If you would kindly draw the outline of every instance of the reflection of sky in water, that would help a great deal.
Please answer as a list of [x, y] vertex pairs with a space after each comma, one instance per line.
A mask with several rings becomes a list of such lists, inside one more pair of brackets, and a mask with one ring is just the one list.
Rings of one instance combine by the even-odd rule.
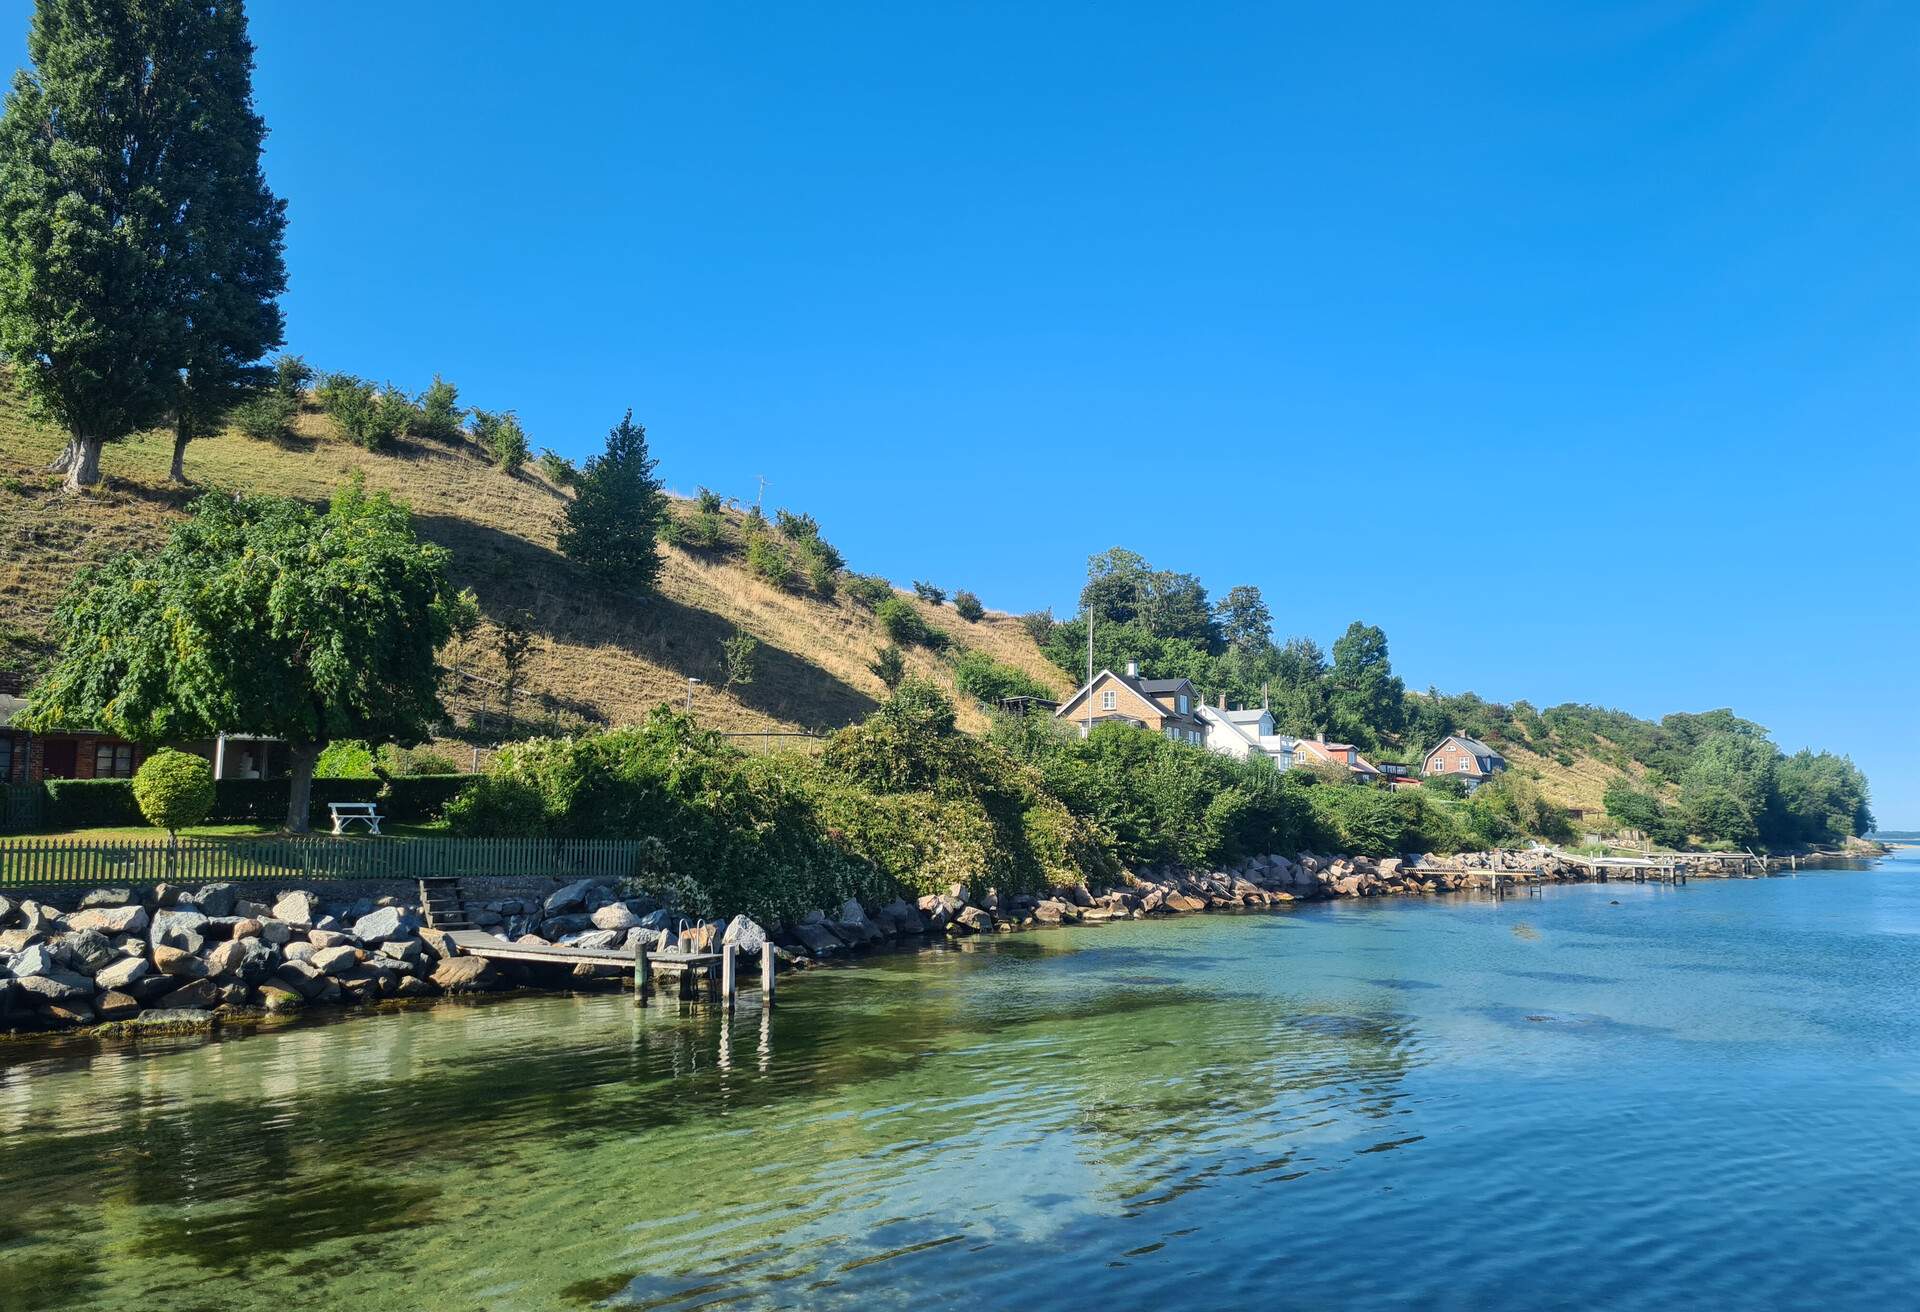
[[148, 1042], [137, 1050], [35, 1044], [7, 1049], [0, 1089], [0, 1306], [278, 1308], [381, 1299], [387, 1305], [498, 1308], [760, 1306], [1448, 1306], [1901, 1305], [1920, 1236], [1912, 998], [1920, 976], [1920, 859], [1864, 873], [1669, 887], [1587, 885], [1505, 900], [1375, 901], [979, 940], [958, 950], [880, 957], [794, 981], [771, 1018], [749, 996], [733, 1020], [602, 996], [459, 1004], [225, 1040]]

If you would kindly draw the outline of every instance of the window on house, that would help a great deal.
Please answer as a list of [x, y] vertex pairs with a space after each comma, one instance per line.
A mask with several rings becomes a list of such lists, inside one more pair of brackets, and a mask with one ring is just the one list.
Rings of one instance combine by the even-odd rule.
[[125, 744], [117, 745], [102, 743], [95, 746], [95, 778], [126, 778], [132, 775], [132, 746]]
[[1108, 710], [1112, 710], [1116, 708], [1116, 693], [1112, 690], [1107, 690], [1102, 693], [1101, 698], [1101, 703], [1102, 709]]
[[1186, 695], [1182, 694], [1177, 697], [1177, 712], [1183, 715], [1189, 713], [1189, 700]]

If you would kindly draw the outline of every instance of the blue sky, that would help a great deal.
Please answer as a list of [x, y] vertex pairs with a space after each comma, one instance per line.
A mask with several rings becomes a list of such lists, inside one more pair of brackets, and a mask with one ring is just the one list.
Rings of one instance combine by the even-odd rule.
[[[771, 5], [352, 3], [254, 5], [271, 182], [290, 202], [290, 345], [317, 363], [419, 387], [443, 371], [473, 404], [517, 409], [537, 443], [584, 457], [629, 404], [647, 425], [671, 486], [705, 485], [814, 512], [856, 567], [977, 590], [993, 607], [1072, 609], [1088, 554], [1118, 543], [1225, 588], [1260, 584], [1284, 632], [1330, 638], [1356, 616], [1383, 625], [1408, 681], [1505, 699], [1594, 701], [1649, 715], [1732, 704], [1783, 743], [1850, 751], [1870, 773], [1883, 823], [1920, 827], [1920, 601], [1914, 527], [1920, 279], [1915, 267], [1920, 9], [1904, 3], [1442, 5], [849, 4]], [[24, 34], [28, 4], [5, 0], [8, 30]]]

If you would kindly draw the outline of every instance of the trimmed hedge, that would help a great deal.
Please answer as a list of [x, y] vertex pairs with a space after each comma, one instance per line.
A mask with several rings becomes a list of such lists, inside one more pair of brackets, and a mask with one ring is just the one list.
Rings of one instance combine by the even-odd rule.
[[[308, 819], [315, 825], [331, 825], [328, 802], [376, 801], [384, 819], [394, 823], [419, 824], [441, 820], [450, 801], [479, 776], [459, 774], [394, 777], [384, 782], [379, 779], [314, 779]], [[47, 828], [145, 827], [146, 821], [133, 796], [131, 779], [103, 780], [48, 780]], [[284, 821], [288, 805], [290, 781], [284, 778], [267, 780], [237, 779], [216, 781], [214, 807], [205, 819], [208, 824], [245, 823], [276, 824]]]
[[44, 785], [48, 799], [44, 824], [51, 828], [67, 829], [113, 827], [147, 827], [147, 822], [134, 797], [131, 779], [82, 780], [70, 779], [49, 779]]

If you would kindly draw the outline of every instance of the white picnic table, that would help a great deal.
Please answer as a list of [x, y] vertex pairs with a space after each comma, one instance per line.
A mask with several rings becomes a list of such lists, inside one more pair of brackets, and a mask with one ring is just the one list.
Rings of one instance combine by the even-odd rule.
[[332, 833], [337, 836], [346, 833], [346, 826], [355, 821], [364, 822], [372, 835], [379, 835], [382, 816], [376, 811], [374, 802], [329, 802], [328, 806], [332, 817]]

